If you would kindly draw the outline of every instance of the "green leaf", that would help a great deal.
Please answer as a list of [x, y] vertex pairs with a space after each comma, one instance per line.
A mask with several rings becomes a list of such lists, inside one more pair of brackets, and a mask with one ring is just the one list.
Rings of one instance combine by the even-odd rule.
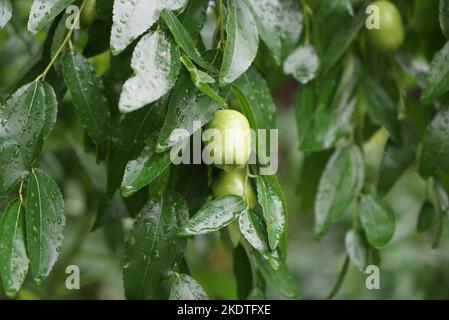
[[[166, 117], [156, 147], [157, 152], [163, 152], [180, 143], [186, 137], [182, 136], [176, 137], [172, 136], [175, 129], [185, 129], [188, 134], [191, 135], [212, 119], [215, 112], [219, 107], [215, 102], [206, 95], [199, 92], [190, 80], [188, 73], [182, 72], [172, 92], [169, 103]], [[194, 127], [195, 123], [200, 125]]]
[[24, 213], [23, 205], [19, 199], [16, 199], [9, 203], [2, 216], [0, 222], [0, 272], [3, 283], [4, 290], [7, 296], [11, 298], [15, 297], [19, 291], [24, 281], [27, 274], [29, 261], [27, 255], [25, 245], [25, 236]]
[[[243, 109], [243, 112], [249, 120], [252, 129], [274, 129], [276, 126], [276, 106], [273, 100], [270, 90], [266, 81], [260, 73], [255, 68], [251, 68], [241, 76], [237, 81], [233, 83], [233, 91], [240, 103]], [[237, 87], [238, 91], [234, 91]]]
[[235, 0], [228, 0], [228, 15], [226, 27], [227, 38], [220, 74], [220, 84], [227, 84], [231, 83], [241, 76], [251, 65], [257, 53], [258, 45], [258, 33], [255, 21], [250, 10], [243, 1]]
[[449, 39], [449, 1], [447, 0], [439, 0], [439, 20], [441, 29], [444, 35]]
[[378, 190], [381, 195], [387, 194], [392, 187], [414, 161], [419, 138], [415, 128], [408, 122], [401, 122], [401, 140], [399, 144], [394, 143], [393, 141], [389, 140], [384, 152], [379, 171], [379, 177]]
[[273, 269], [267, 260], [262, 257], [259, 253], [253, 250], [251, 252], [258, 269], [271, 287], [284, 297], [290, 299], [300, 299], [300, 297], [297, 288], [296, 281], [286, 266], [285, 262], [281, 261], [278, 270]]
[[208, 5], [208, 1], [198, 0], [190, 0], [186, 8], [180, 16], [179, 19], [186, 30], [194, 41], [198, 39], [200, 35], [200, 32], [204, 25], [206, 21], [206, 17]]
[[292, 75], [296, 80], [303, 84], [305, 84], [314, 79], [318, 71], [320, 65], [320, 61], [314, 47], [310, 45], [303, 45], [294, 50], [287, 58], [285, 62], [283, 67], [284, 73]]
[[448, 170], [449, 168], [449, 107], [446, 106], [440, 109], [428, 127], [422, 141], [422, 146], [419, 155], [419, 172], [423, 177], [427, 179], [439, 170]]
[[364, 272], [367, 265], [368, 254], [368, 250], [366, 242], [361, 233], [353, 230], [349, 230], [346, 235], [345, 240], [346, 251], [352, 263], [362, 272]]
[[121, 52], [130, 44], [141, 35], [153, 26], [153, 25], [159, 18], [160, 13], [163, 9], [172, 10], [177, 10], [183, 7], [187, 2], [187, 0], [154, 0], [150, 1], [146, 0], [114, 0], [113, 17], [113, 22], [110, 41], [111, 45], [111, 50], [114, 55], [118, 54]]
[[12, 16], [12, 6], [10, 0], [0, 0], [0, 28], [2, 28], [8, 23]]
[[26, 85], [20, 88], [9, 98], [4, 107], [0, 109], [0, 132], [2, 132], [0, 139], [0, 171], [2, 174], [0, 177], [0, 194], [6, 193], [20, 179], [25, 177], [29, 172], [32, 165], [39, 154], [45, 139], [51, 130], [56, 120], [57, 106], [56, 96], [51, 86], [44, 82], [37, 81]]
[[167, 192], [158, 197], [152, 199], [141, 209], [127, 238], [125, 245], [123, 272], [123, 277], [126, 299], [146, 299], [151, 298], [161, 279], [164, 276], [170, 271], [177, 258], [177, 246], [176, 231], [183, 222], [187, 219], [189, 214], [187, 206], [183, 198], [178, 194], [174, 192]]
[[72, 100], [83, 127], [97, 147], [97, 155], [102, 159], [106, 158], [109, 148], [109, 137], [110, 133], [109, 128], [110, 118], [108, 102], [104, 92], [103, 84], [93, 68], [88, 62], [86, 58], [73, 50], [69, 50], [62, 58], [62, 67], [65, 81], [70, 92]]
[[445, 188], [444, 184], [443, 186], [443, 181], [438, 177], [434, 177], [434, 191], [435, 195], [439, 208], [440, 212], [446, 214], [449, 212], [449, 195]]
[[181, 274], [176, 276], [177, 277], [171, 289], [170, 293], [169, 300], [208, 300], [208, 297], [201, 286], [190, 276], [185, 274]]
[[75, 1], [73, 0], [34, 0], [31, 9], [29, 16], [28, 25], [28, 30], [35, 33], [41, 30], [57, 16], [61, 12], [69, 5]]
[[246, 210], [239, 216], [239, 227], [241, 232], [245, 238], [250, 244], [253, 248], [257, 250], [265, 259], [269, 260], [273, 268], [276, 269], [279, 267], [278, 261], [279, 258], [276, 252], [271, 252], [268, 243], [266, 232], [266, 228], [261, 217], [253, 210]]
[[280, 3], [281, 7], [280, 16], [280, 32], [282, 44], [282, 48], [283, 58], [285, 58], [296, 46], [301, 36], [303, 28], [303, 15], [300, 8], [300, 3], [295, 0], [281, 0]]
[[375, 196], [370, 194], [371, 195], [364, 195], [361, 199], [358, 208], [358, 213], [361, 224], [366, 233], [367, 238], [369, 242], [373, 247], [378, 248], [385, 246], [392, 238], [395, 230], [395, 215], [391, 208], [382, 200]]
[[436, 53], [432, 60], [425, 87], [421, 98], [423, 102], [428, 102], [435, 98], [444, 94], [449, 91], [449, 64], [446, 62], [449, 58], [449, 41], [441, 50]]
[[253, 287], [253, 278], [252, 274], [251, 263], [247, 254], [242, 244], [240, 244], [233, 250], [233, 272], [236, 280], [237, 290], [237, 298], [243, 300], [247, 298], [251, 291]]
[[28, 185], [26, 205], [26, 244], [30, 262], [34, 284], [41, 285], [50, 272], [58, 257], [63, 242], [64, 234], [64, 230], [66, 219], [64, 211], [64, 201], [60, 189], [54, 180], [44, 172], [39, 169], [34, 169], [29, 179]]
[[178, 230], [178, 236], [189, 236], [210, 233], [221, 229], [227, 226], [240, 216], [239, 215], [245, 210], [245, 202], [241, 197], [233, 195], [229, 195], [209, 202], [205, 205], [185, 224]]
[[203, 58], [195, 46], [195, 43], [187, 31], [175, 15], [171, 12], [167, 10], [162, 10], [162, 16], [164, 20], [171, 32], [176, 42], [183, 50], [189, 58], [212, 74], [218, 73], [214, 66]]
[[280, 12], [281, 8], [280, 1], [276, 0], [246, 0], [246, 3], [251, 10], [261, 39], [262, 39], [268, 48], [277, 64], [281, 63], [282, 47], [281, 40], [279, 36], [280, 24]]
[[438, 220], [438, 214], [433, 205], [431, 201], [426, 200], [421, 207], [418, 215], [417, 224], [416, 228], [418, 233], [423, 233], [429, 230], [432, 226], [436, 224]]
[[285, 200], [282, 190], [275, 175], [262, 175], [257, 178], [257, 190], [258, 202], [262, 205], [264, 219], [267, 225], [268, 239], [269, 247], [275, 251], [278, 246], [282, 236], [286, 230], [286, 220], [287, 216]]
[[144, 187], [149, 184], [165, 171], [171, 164], [170, 156], [170, 152], [161, 153], [155, 153], [154, 148], [146, 147], [137, 159], [129, 161], [126, 167], [121, 187], [121, 193], [123, 197], [128, 197], [130, 196]]
[[398, 111], [395, 104], [380, 85], [371, 79], [365, 79], [363, 82], [363, 90], [366, 101], [366, 104], [369, 115], [374, 124], [380, 125], [385, 127], [395, 142], [399, 143], [401, 140], [401, 127], [398, 118]]
[[329, 229], [346, 211], [363, 187], [364, 179], [364, 164], [362, 152], [358, 146], [350, 146], [336, 150], [328, 162], [320, 180], [315, 202], [315, 234], [317, 238], [321, 238]]
[[124, 85], [120, 98], [119, 107], [121, 112], [130, 112], [140, 108], [159, 99], [169, 91], [174, 85], [179, 73], [180, 67], [180, 56], [178, 48], [170, 37], [163, 31], [159, 29], [145, 35], [139, 42], [134, 50], [131, 66], [135, 72], [135, 76], [127, 80]]
[[160, 126], [162, 125], [166, 109], [165, 105], [165, 101], [161, 101], [127, 114], [120, 123], [117, 130], [117, 141], [111, 150], [111, 154], [107, 169], [108, 169], [108, 194], [112, 195], [122, 182], [125, 168], [129, 159], [134, 159], [141, 153], [144, 148], [146, 139], [159, 130]]

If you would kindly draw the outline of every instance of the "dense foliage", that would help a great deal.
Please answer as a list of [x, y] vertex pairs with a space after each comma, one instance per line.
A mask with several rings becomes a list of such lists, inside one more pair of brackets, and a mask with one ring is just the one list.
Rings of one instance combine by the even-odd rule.
[[[410, 1], [311, 0], [0, 0], [0, 256], [1, 296], [12, 298], [55, 298], [62, 297], [121, 298], [136, 299], [162, 298], [183, 299], [231, 298], [248, 299], [272, 297], [298, 299], [304, 286], [304, 297], [319, 297], [295, 271], [296, 260], [319, 258], [303, 251], [295, 244], [300, 233], [312, 230], [318, 248], [330, 239], [345, 256], [343, 266], [328, 296], [336, 295], [351, 264], [362, 274], [370, 264], [382, 267], [381, 250], [388, 247], [409, 212], [400, 212], [393, 194], [416, 193], [408, 207], [416, 207], [417, 217], [413, 221], [413, 234], [426, 233], [434, 250], [440, 245], [449, 208], [449, 0]], [[279, 174], [261, 174], [268, 164], [261, 161], [247, 166], [249, 152], [236, 149], [243, 154], [244, 165], [174, 164], [170, 155], [182, 150], [202, 128], [222, 129], [237, 124], [243, 128], [280, 130]], [[81, 267], [81, 293], [70, 293], [64, 284], [68, 265]], [[173, 130], [182, 128], [188, 136], [173, 140]], [[248, 136], [239, 138], [244, 146], [251, 142]], [[116, 288], [103, 294], [101, 285]], [[294, 99], [295, 117], [288, 111]], [[213, 150], [221, 156], [231, 150]], [[396, 189], [405, 176], [408, 183]], [[300, 240], [308, 243], [314, 241], [311, 236]], [[314, 267], [324, 263], [316, 259]]]

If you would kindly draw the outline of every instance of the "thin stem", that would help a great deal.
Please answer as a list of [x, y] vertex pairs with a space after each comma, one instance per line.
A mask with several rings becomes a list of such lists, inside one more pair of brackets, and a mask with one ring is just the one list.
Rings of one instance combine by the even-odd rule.
[[[69, 41], [70, 40], [75, 28], [73, 27], [71, 28], [70, 28], [66, 36], [61, 44], [55, 53], [50, 62], [42, 73], [37, 77], [35, 81], [43, 80], [46, 76], [49, 71], [54, 64], [61, 53], [65, 46]], [[74, 24], [75, 26], [78, 22], [81, 14], [84, 8], [87, 1], [88, 0], [84, 0], [80, 7], [80, 9], [74, 20]]]
[[326, 298], [328, 300], [330, 300], [334, 298], [335, 296], [339, 291], [343, 283], [343, 281], [347, 273], [349, 265], [349, 257], [346, 255], [343, 266], [338, 277], [337, 281], [332, 289]]
[[225, 40], [225, 33], [224, 24], [223, 5], [223, 0], [218, 0], [218, 4], [219, 20], [219, 24], [220, 40], [219, 47], [223, 45]]

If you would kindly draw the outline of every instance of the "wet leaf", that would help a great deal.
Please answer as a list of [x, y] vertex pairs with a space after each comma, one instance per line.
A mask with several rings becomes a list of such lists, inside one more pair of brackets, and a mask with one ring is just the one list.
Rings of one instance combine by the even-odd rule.
[[285, 58], [296, 46], [301, 36], [303, 28], [303, 15], [300, 8], [300, 3], [295, 0], [281, 0], [280, 3], [281, 8], [280, 17], [280, 32], [282, 44], [282, 48], [283, 58]]
[[69, 5], [75, 1], [73, 0], [34, 0], [31, 9], [28, 22], [28, 30], [35, 33], [41, 30], [48, 24], [61, 12]]
[[346, 251], [350, 260], [359, 270], [359, 271], [364, 272], [366, 268], [367, 264], [368, 254], [368, 249], [367, 244], [361, 232], [352, 230], [349, 230], [346, 235], [345, 240]]
[[206, 21], [206, 13], [208, 6], [208, 2], [201, 0], [190, 0], [186, 8], [180, 16], [179, 19], [182, 24], [189, 34], [194, 41], [198, 39], [200, 35], [200, 32], [204, 25]]
[[425, 87], [421, 98], [424, 102], [428, 102], [435, 98], [444, 94], [449, 91], [449, 65], [447, 62], [449, 58], [449, 41], [441, 50], [436, 53], [432, 60]]
[[373, 195], [364, 195], [361, 199], [358, 209], [358, 213], [360, 221], [369, 242], [373, 247], [378, 248], [385, 246], [392, 238], [395, 230], [395, 216], [392, 210], [384, 201]]
[[2, 28], [8, 23], [12, 16], [12, 6], [10, 0], [0, 0], [0, 28]]
[[318, 71], [320, 65], [320, 61], [318, 56], [313, 46], [309, 45], [305, 45], [297, 48], [289, 55], [284, 63], [283, 70], [284, 68], [284, 73], [292, 75], [298, 81], [303, 84], [305, 84], [314, 79]]
[[64, 230], [66, 219], [64, 211], [64, 203], [60, 189], [53, 179], [44, 172], [39, 169], [34, 169], [29, 179], [28, 185], [26, 205], [26, 244], [32, 272], [33, 280], [36, 285], [41, 285], [52, 269], [59, 255], [63, 241], [64, 235]]
[[62, 58], [62, 67], [65, 81], [70, 92], [72, 100], [83, 127], [97, 147], [97, 154], [99, 158], [105, 159], [109, 149], [109, 132], [110, 118], [108, 102], [104, 92], [103, 84], [93, 68], [88, 62], [86, 58], [73, 50], [69, 50]]
[[286, 230], [286, 220], [287, 216], [285, 200], [282, 190], [275, 175], [262, 175], [257, 178], [257, 191], [258, 201], [261, 205], [263, 209], [263, 214], [267, 227], [269, 248], [274, 251], [278, 246], [282, 236]]
[[25, 245], [25, 236], [24, 209], [21, 200], [17, 199], [11, 202], [5, 210], [0, 221], [0, 272], [3, 283], [4, 290], [7, 296], [11, 298], [15, 297], [19, 291], [24, 281], [27, 274], [29, 261], [27, 255]]
[[152, 297], [161, 280], [171, 269], [177, 258], [177, 246], [176, 231], [183, 222], [187, 219], [189, 215], [187, 206], [184, 200], [179, 194], [170, 191], [152, 199], [141, 209], [127, 238], [125, 245], [123, 272], [123, 277], [126, 299], [147, 299]]
[[38, 81], [25, 85], [17, 90], [8, 100], [3, 108], [0, 109], [0, 171], [2, 174], [0, 177], [0, 194], [6, 193], [20, 179], [25, 177], [29, 172], [31, 166], [39, 154], [45, 139], [51, 130], [56, 120], [57, 103], [55, 94], [51, 86], [44, 82]]
[[201, 286], [190, 276], [185, 274], [181, 274], [176, 276], [177, 277], [171, 289], [170, 293], [169, 300], [208, 300], [208, 297]]
[[271, 53], [276, 63], [280, 65], [282, 50], [281, 38], [279, 37], [280, 23], [281, 16], [280, 18], [281, 5], [279, 0], [246, 0], [246, 3], [251, 10], [256, 24], [259, 35], [266, 45]]
[[172, 10], [177, 10], [183, 7], [187, 2], [187, 0], [154, 0], [150, 1], [146, 0], [115, 0], [113, 10], [113, 22], [110, 41], [112, 53], [116, 55], [123, 51], [128, 45], [153, 26], [153, 25], [159, 18], [160, 13], [163, 9]]
[[449, 1], [447, 0], [439, 0], [439, 21], [441, 29], [442, 30], [444, 35], [449, 39]]
[[204, 234], [216, 231], [227, 226], [240, 216], [240, 214], [246, 209], [244, 200], [240, 196], [230, 195], [208, 202], [185, 224], [178, 230], [178, 236], [186, 236]]
[[419, 172], [423, 177], [427, 179], [439, 170], [445, 170], [449, 169], [449, 107], [446, 106], [441, 108], [438, 113], [437, 113], [428, 127], [422, 140], [422, 146], [419, 153]]
[[231, 0], [228, 3], [228, 15], [226, 27], [227, 38], [220, 74], [220, 84], [227, 84], [231, 83], [238, 78], [249, 68], [257, 54], [258, 44], [258, 33], [255, 21], [250, 10], [244, 2], [245, 1]]
[[150, 32], [141, 39], [134, 50], [131, 66], [135, 74], [132, 78], [128, 79], [123, 86], [119, 104], [120, 111], [125, 112], [130, 112], [140, 108], [159, 99], [169, 91], [174, 85], [179, 73], [180, 67], [180, 56], [178, 48], [170, 37], [163, 31], [158, 29], [154, 32]]
[[364, 179], [364, 164], [362, 152], [358, 146], [350, 146], [336, 150], [328, 162], [320, 180], [315, 202], [315, 234], [317, 238], [321, 238], [338, 219], [344, 214], [363, 187]]

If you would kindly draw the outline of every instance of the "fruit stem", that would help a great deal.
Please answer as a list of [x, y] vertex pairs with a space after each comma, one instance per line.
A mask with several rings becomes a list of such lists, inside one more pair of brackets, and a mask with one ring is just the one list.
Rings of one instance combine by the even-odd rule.
[[75, 18], [73, 25], [69, 30], [63, 41], [52, 58], [50, 62], [44, 70], [35, 80], [35, 81], [44, 80], [47, 74], [56, 61], [65, 46], [69, 41], [74, 31], [74, 25], [75, 25], [79, 22], [80, 16], [84, 8], [87, 1], [88, 0], [83, 0], [82, 5], [81, 3], [80, 9]]

